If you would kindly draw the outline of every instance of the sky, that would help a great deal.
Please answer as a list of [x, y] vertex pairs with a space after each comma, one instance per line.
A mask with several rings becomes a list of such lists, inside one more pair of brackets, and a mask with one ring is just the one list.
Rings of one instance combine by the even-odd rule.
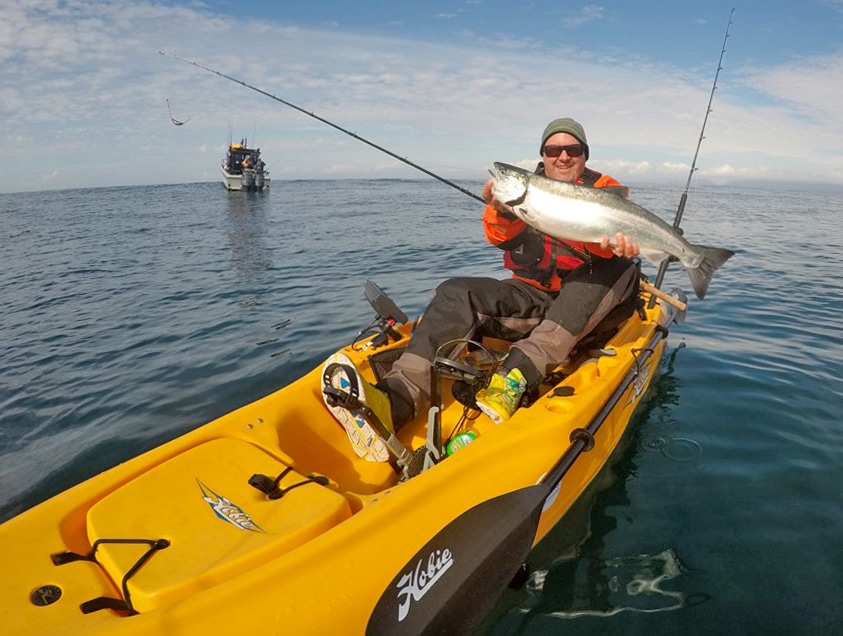
[[[425, 178], [422, 173], [296, 110], [227, 79], [159, 53], [164, 52], [210, 67], [294, 104], [449, 179], [483, 180], [494, 161], [532, 165], [537, 160], [541, 131], [555, 117], [571, 116], [584, 124], [591, 150], [590, 166], [626, 182], [686, 183], [708, 113], [696, 163], [695, 182], [797, 181], [843, 184], [843, 0], [748, 0], [685, 2], [678, 0], [539, 0], [367, 1], [205, 0], [6, 0], [0, 6], [0, 111], [4, 130], [0, 192], [211, 181], [220, 179], [219, 165], [228, 143], [244, 138], [261, 149], [273, 180], [355, 178]], [[708, 106], [732, 8], [734, 12], [710, 113]]]

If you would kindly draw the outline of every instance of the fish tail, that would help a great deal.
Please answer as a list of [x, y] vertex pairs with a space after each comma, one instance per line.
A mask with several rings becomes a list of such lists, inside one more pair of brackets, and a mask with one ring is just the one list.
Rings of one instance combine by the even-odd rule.
[[687, 269], [694, 291], [699, 299], [704, 298], [714, 273], [718, 269], [735, 253], [727, 249], [701, 246], [697, 248], [703, 252], [703, 259], [699, 266]]

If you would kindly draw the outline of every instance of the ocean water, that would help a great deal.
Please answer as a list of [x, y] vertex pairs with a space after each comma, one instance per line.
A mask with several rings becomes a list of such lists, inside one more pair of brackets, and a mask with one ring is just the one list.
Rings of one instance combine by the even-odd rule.
[[[411, 317], [421, 312], [437, 282], [454, 275], [504, 275], [498, 250], [484, 243], [477, 202], [433, 180], [275, 182], [268, 193], [228, 193], [217, 183], [96, 189], [0, 195], [0, 290], [4, 304], [0, 317], [0, 520], [7, 519], [68, 487], [290, 382], [354, 337], [373, 317], [361, 291], [365, 279], [376, 280]], [[686, 322], [672, 330], [662, 372], [614, 459], [568, 517], [532, 552], [530, 578], [521, 590], [508, 590], [478, 632], [485, 634], [843, 634], [843, 307], [843, 231], [839, 221], [840, 191], [712, 186], [693, 190], [682, 223], [690, 240], [735, 249], [738, 254], [719, 272], [703, 302], [693, 298]], [[632, 183], [633, 199], [671, 221], [680, 188]], [[690, 288], [679, 266], [670, 270], [664, 286]], [[481, 182], [460, 184], [480, 192]]]

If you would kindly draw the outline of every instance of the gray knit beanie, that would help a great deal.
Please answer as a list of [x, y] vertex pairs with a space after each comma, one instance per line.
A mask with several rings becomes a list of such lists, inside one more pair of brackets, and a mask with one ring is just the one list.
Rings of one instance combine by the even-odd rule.
[[548, 124], [543, 133], [539, 152], [541, 153], [548, 138], [557, 133], [567, 133], [571, 135], [584, 145], [585, 151], [585, 158], [588, 159], [589, 151], [587, 140], [584, 130], [581, 124], [573, 119], [569, 118], [560, 118], [552, 121]]

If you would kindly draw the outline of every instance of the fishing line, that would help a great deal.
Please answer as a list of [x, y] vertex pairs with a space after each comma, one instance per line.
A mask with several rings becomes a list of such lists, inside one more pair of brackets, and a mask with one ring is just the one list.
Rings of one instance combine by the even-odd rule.
[[485, 200], [476, 194], [445, 178], [440, 176], [425, 168], [365, 138], [307, 110], [279, 97], [219, 71], [203, 65], [195, 61], [190, 61], [173, 54], [159, 51], [159, 54], [181, 61], [234, 82], [279, 102], [340, 131], [392, 157], [436, 179], [485, 204]]
[[167, 97], [166, 102], [170, 119], [173, 124], [177, 126], [181, 126], [185, 124], [190, 121], [190, 117], [189, 119], [183, 121], [177, 120], [173, 117], [169, 100]]
[[[687, 199], [692, 178], [697, 169], [696, 165], [704, 135], [708, 117], [712, 110], [713, 97], [717, 88], [717, 84], [729, 35], [729, 30], [733, 22], [732, 18], [735, 11], [732, 7], [729, 17], [721, 50], [717, 68], [712, 86], [706, 111], [702, 125], [700, 134], [684, 191], [681, 196], [673, 224], [673, 227], [679, 230]], [[672, 258], [666, 258], [660, 265], [654, 284], [656, 288], [660, 287]], [[655, 300], [654, 296], [650, 301], [650, 307], [654, 306]]]
[[[484, 199], [471, 191], [361, 136], [286, 100], [231, 76], [197, 62], [187, 60], [174, 54], [159, 51], [158, 53], [217, 75], [259, 93], [300, 112], [356, 139], [450, 186], [482, 203], [486, 203]], [[685, 189], [681, 197], [673, 225], [679, 231], [693, 175], [697, 170], [696, 165], [705, 131], [720, 73], [735, 9], [731, 8], [729, 17], [711, 92]], [[659, 289], [672, 259], [667, 257], [660, 265], [653, 288]], [[651, 307], [656, 303], [656, 294], [652, 294], [650, 301]]]

